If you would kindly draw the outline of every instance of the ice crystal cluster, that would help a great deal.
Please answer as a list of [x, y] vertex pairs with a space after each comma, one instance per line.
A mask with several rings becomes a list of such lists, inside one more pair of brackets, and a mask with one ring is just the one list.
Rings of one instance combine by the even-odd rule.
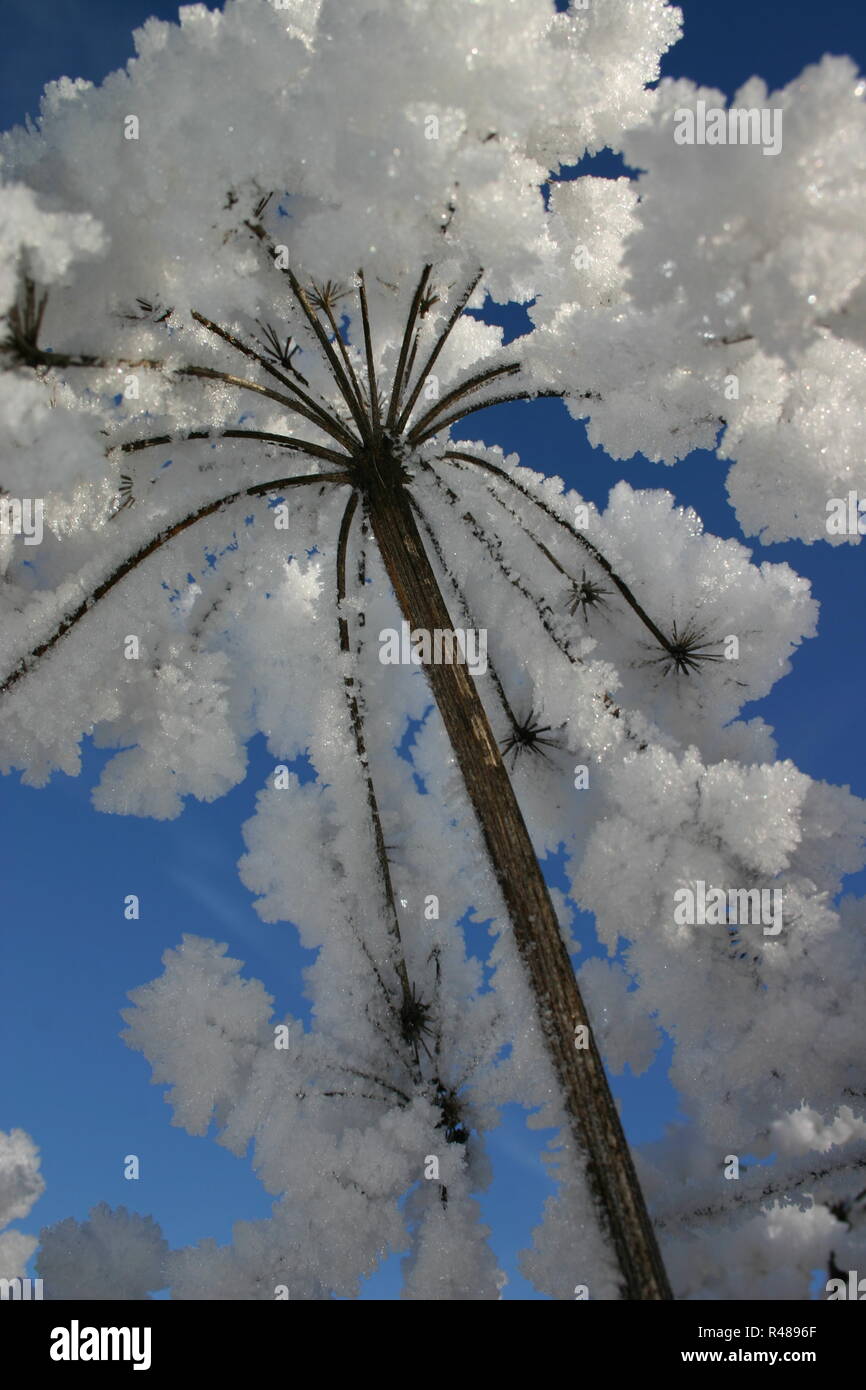
[[18, 1128], [7, 1133], [0, 1131], [0, 1278], [19, 1279], [24, 1277], [27, 1262], [37, 1247], [37, 1239], [18, 1230], [4, 1230], [10, 1223], [26, 1217], [44, 1190], [45, 1184], [39, 1172], [39, 1153], [30, 1136]]

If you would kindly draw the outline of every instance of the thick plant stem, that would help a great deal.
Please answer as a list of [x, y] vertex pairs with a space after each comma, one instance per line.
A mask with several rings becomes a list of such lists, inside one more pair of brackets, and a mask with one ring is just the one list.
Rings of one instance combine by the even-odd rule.
[[[629, 1150], [547, 888], [496, 741], [467, 665], [431, 663], [424, 668], [480, 826], [492, 867], [496, 875], [536, 1004], [541, 1031], [560, 1086], [570, 1130], [587, 1162], [588, 1178], [614, 1249], [620, 1272], [621, 1297], [631, 1300], [668, 1300], [672, 1295]], [[365, 489], [373, 532], [401, 610], [411, 629], [453, 630], [447, 607], [421, 539], [403, 479], [390, 459], [370, 460]], [[577, 1028], [586, 1027], [587, 1047], [576, 1046]]]

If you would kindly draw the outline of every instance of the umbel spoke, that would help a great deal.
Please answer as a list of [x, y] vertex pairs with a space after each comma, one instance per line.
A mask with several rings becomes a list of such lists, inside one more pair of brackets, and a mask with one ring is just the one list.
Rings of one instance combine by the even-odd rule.
[[380, 433], [380, 415], [378, 391], [373, 352], [372, 336], [363, 271], [359, 270], [357, 275], [359, 299], [361, 308], [366, 361], [368, 377], [369, 406], [371, 414], [372, 431], [374, 438], [378, 438]]
[[[610, 563], [594, 543], [552, 509], [545, 501], [534, 494], [521, 483], [495, 464], [478, 456], [459, 451], [447, 450], [444, 457], [457, 462], [478, 466], [509, 484], [534, 504], [579, 543], [605, 572], [628, 604], [671, 659], [676, 659], [678, 651], [678, 637], [675, 627], [671, 639], [666, 636], [645, 611], [628, 586], [618, 575]], [[564, 570], [541, 542], [537, 540], [518, 516], [517, 521], [559, 570], [576, 585], [577, 581]], [[502, 505], [508, 506], [499, 494], [491, 488], [492, 493]]]
[[300, 285], [291, 268], [287, 267], [286, 271], [293, 293], [317, 339], [328, 363], [335, 382], [343, 397], [358, 427], [362, 439], [366, 442], [370, 443], [371, 433], [369, 422], [363, 411], [362, 405], [355, 393], [353, 387], [316, 314], [307, 294]]
[[492, 406], [514, 402], [553, 398], [561, 399], [564, 393], [559, 390], [547, 390], [528, 389], [519, 391], [504, 393], [492, 397], [488, 397], [465, 408], [455, 411], [430, 425], [413, 441], [418, 444], [424, 443], [442, 430], [476, 412]]
[[189, 528], [240, 500], [310, 484], [352, 482], [347, 473], [321, 473], [296, 477], [284, 478], [258, 484], [223, 496], [202, 506], [166, 527], [120, 563], [89, 594], [79, 605], [64, 616], [48, 637], [29, 652], [0, 684], [0, 696], [12, 689], [65, 636], [105, 597], [124, 579], [143, 562]]
[[305, 408], [295, 405], [295, 409], [351, 449], [358, 442], [333, 414], [328, 411], [265, 358], [237, 337], [194, 310], [191, 316], [204, 327], [248, 358], [257, 362], [267, 373], [280, 382], [295, 395]]
[[484, 271], [480, 268], [452, 310], [424, 365], [419, 372], [416, 382], [397, 420], [396, 425], [398, 433], [402, 433], [423, 386], [430, 374], [434, 365], [481, 278]]
[[566, 640], [557, 632], [555, 624], [556, 616], [548, 603], [531, 592], [522, 577], [514, 573], [506, 564], [501, 555], [501, 541], [490, 535], [472, 513], [467, 510], [458, 495], [444, 481], [433, 467], [428, 465], [430, 475], [459, 520], [467, 527], [474, 538], [487, 550], [500, 573], [532, 606], [542, 628], [549, 638], [572, 665], [581, 665], [581, 659], [574, 654]]
[[[355, 676], [345, 675], [344, 683], [357, 756], [365, 783], [367, 800], [372, 825], [377, 858], [383, 886], [388, 920], [388, 928], [397, 952], [397, 971], [405, 1000], [410, 994], [410, 983], [403, 953], [398, 913], [379, 806], [369, 765], [366, 741]], [[347, 656], [351, 651], [348, 621], [341, 610], [346, 596], [346, 577], [348, 541], [358, 502], [358, 492], [353, 490], [344, 511], [338, 538], [337, 553], [337, 582], [336, 595], [340, 649]]]
[[[187, 364], [170, 368], [162, 358], [108, 358], [92, 354], [55, 352], [42, 349], [38, 342], [47, 301], [47, 293], [37, 303], [34, 282], [25, 276], [22, 293], [22, 303], [13, 307], [7, 316], [8, 332], [0, 347], [7, 352], [16, 364], [37, 369], [88, 369], [92, 370], [143, 369], [159, 371], [167, 374], [212, 379], [266, 396], [317, 425], [351, 450], [358, 442], [333, 415], [264, 357], [226, 329], [194, 310], [190, 316], [211, 333], [260, 366], [293, 394], [293, 399], [259, 383], [203, 365]], [[300, 381], [306, 380], [294, 371]]]
[[447, 393], [422, 416], [407, 436], [409, 442], [415, 444], [427, 437], [425, 431], [442, 411], [502, 375], [511, 375], [520, 371], [520, 363], [510, 363], [478, 374]]
[[402, 395], [407, 358], [416, 328], [422, 302], [432, 269], [432, 265], [425, 265], [415, 290], [406, 323], [394, 378], [386, 425], [389, 430], [394, 428]]
[[[456, 493], [442, 480], [434, 469], [428, 465], [429, 471], [438, 490], [442, 492], [451, 508], [474, 537], [487, 551], [500, 574], [534, 609], [543, 632], [559, 652], [574, 666], [582, 665], [581, 658], [573, 653], [568, 643], [556, 630], [554, 612], [543, 600], [528, 589], [524, 581], [505, 564], [497, 542], [465, 507]], [[597, 696], [610, 716], [619, 720], [623, 714], [609, 693]], [[644, 751], [647, 746], [625, 720], [623, 726], [626, 738], [638, 744], [638, 751]], [[416, 498], [412, 498], [413, 509], [426, 530], [430, 526]], [[518, 720], [512, 713], [514, 731], [520, 728]], [[459, 598], [459, 592], [453, 579], [452, 584]], [[432, 528], [428, 532], [433, 537]], [[488, 663], [492, 675], [493, 669]]]
[[182, 436], [160, 435], [127, 442], [114, 446], [125, 453], [132, 453], [155, 447], [199, 440], [208, 440], [215, 442], [226, 439], [248, 439], [277, 444], [282, 448], [346, 466], [351, 465], [351, 457], [308, 441], [298, 440], [282, 434], [243, 429], [228, 429], [214, 432], [207, 430], [190, 432]]
[[358, 419], [363, 419], [366, 425], [370, 424], [364, 413], [364, 399], [355, 370], [335, 316], [334, 309], [339, 300], [348, 293], [328, 283], [323, 286], [315, 286], [311, 297], [313, 305], [324, 314], [333, 335], [333, 342], [337, 345], [349, 391], [357, 407]]
[[[512, 770], [516, 764], [521, 753], [531, 753], [549, 762], [549, 757], [544, 751], [545, 747], [559, 748], [561, 744], [559, 738], [544, 738], [544, 734], [550, 732], [550, 726], [540, 726], [535, 721], [535, 712], [531, 709], [523, 719], [517, 716], [506, 694], [501, 680], [488, 651], [487, 670], [503, 711], [510, 725], [510, 734], [500, 741], [504, 757], [512, 756]], [[429, 520], [415, 497], [410, 497], [412, 508], [436, 556], [442, 575], [448, 580], [469, 628], [478, 627], [465, 593], [446, 561], [441, 544]]]

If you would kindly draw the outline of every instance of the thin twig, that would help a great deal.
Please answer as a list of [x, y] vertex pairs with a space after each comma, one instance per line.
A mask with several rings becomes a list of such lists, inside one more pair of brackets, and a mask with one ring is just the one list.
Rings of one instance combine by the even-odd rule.
[[369, 442], [370, 430], [368, 421], [355, 398], [350, 382], [307, 296], [290, 267], [286, 267], [284, 272], [288, 278], [294, 295], [315, 334], [329, 365], [336, 384], [357, 426], [362, 440]]
[[482, 468], [509, 483], [567, 531], [595, 560], [605, 572], [643, 624], [667, 652], [671, 651], [671, 642], [649, 616], [625, 583], [618, 575], [601, 551], [584, 535], [561, 517], [545, 502], [501, 468], [477, 456], [459, 451], [446, 451], [445, 457], [456, 461], [469, 463]]
[[480, 268], [470, 282], [453, 308], [444, 328], [437, 338], [396, 423], [397, 432], [402, 433], [409, 418], [422, 388], [471, 296], [482, 276], [484, 270]]
[[247, 357], [259, 363], [266, 372], [278, 380], [296, 395], [305, 404], [322, 428], [350, 449], [354, 449], [359, 441], [342, 424], [339, 420], [275, 367], [264, 357], [246, 344], [238, 337], [198, 312], [191, 311], [193, 319], [215, 335], [219, 337]]
[[[365, 782], [367, 799], [373, 830], [376, 854], [382, 879], [389, 921], [388, 929], [398, 951], [396, 968], [404, 995], [408, 994], [410, 986], [403, 951], [399, 920], [379, 807], [369, 766], [363, 722], [356, 691], [356, 683], [352, 675], [344, 675], [344, 682], [357, 755]], [[358, 502], [358, 492], [353, 490], [344, 511], [339, 534], [337, 552], [337, 601], [340, 650], [347, 655], [351, 652], [348, 622], [341, 610], [346, 596], [346, 564], [348, 539]]]
[[551, 398], [560, 399], [568, 393], [557, 389], [543, 390], [528, 389], [523, 391], [503, 394], [485, 399], [453, 413], [438, 421], [412, 441], [419, 446], [442, 430], [474, 413], [492, 406], [514, 402]]
[[72, 612], [62, 619], [52, 634], [21, 659], [13, 670], [0, 684], [0, 696], [10, 690], [33, 669], [40, 659], [48, 652], [119, 583], [145, 560], [172, 539], [198, 522], [239, 500], [312, 483], [349, 483], [353, 480], [347, 473], [326, 473], [279, 479], [254, 485], [227, 495], [206, 504], [164, 529], [115, 568]]
[[410, 443], [418, 443], [420, 437], [442, 411], [484, 385], [502, 375], [511, 375], [520, 371], [520, 363], [510, 363], [478, 374], [453, 389], [440, 399], [421, 417], [407, 436]]
[[[517, 591], [531, 603], [546, 633], [572, 665], [582, 665], [581, 659], [571, 652], [569, 644], [558, 635], [551, 621], [555, 616], [552, 609], [531, 593], [522, 580], [511, 573], [501, 557], [501, 540], [492, 540], [471, 512], [463, 511], [460, 518], [470, 527], [473, 534], [486, 548], [502, 574]], [[451, 506], [459, 511], [462, 504], [460, 499], [438, 474], [429, 463], [426, 467]]]
[[385, 429], [393, 430], [402, 395], [407, 355], [418, 316], [420, 306], [432, 268], [429, 263], [423, 267], [422, 272], [414, 293], [406, 323], [397, 364], [395, 371]]
[[324, 296], [320, 301], [321, 310], [325, 315], [332, 330], [334, 340], [337, 344], [343, 363], [345, 374], [354, 400], [360, 415], [364, 416], [365, 409], [363, 396], [356, 372], [338, 325], [330, 301]]
[[165, 435], [155, 436], [110, 446], [107, 452], [117, 448], [126, 453], [134, 453], [148, 448], [182, 443], [198, 440], [211, 440], [215, 442], [225, 439], [253, 439], [276, 444], [290, 451], [305, 453], [317, 458], [343, 465], [350, 465], [352, 461], [349, 456], [310, 442], [275, 433], [240, 429], [228, 429], [214, 433], [210, 431], [193, 431], [181, 436]]
[[374, 440], [378, 440], [381, 430], [379, 400], [373, 353], [372, 337], [364, 277], [363, 270], [359, 270], [357, 276], [357, 285], [361, 310], [368, 380], [368, 386], [372, 428]]

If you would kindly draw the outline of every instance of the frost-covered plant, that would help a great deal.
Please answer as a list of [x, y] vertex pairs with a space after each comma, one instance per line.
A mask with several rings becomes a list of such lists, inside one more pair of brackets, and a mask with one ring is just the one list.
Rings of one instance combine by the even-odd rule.
[[[847, 59], [824, 60], [779, 94], [747, 86], [735, 103], [783, 111], [784, 147], [680, 145], [676, 112], [725, 100], [683, 81], [648, 89], [681, 18], [664, 0], [624, 0], [556, 13], [543, 0], [287, 0], [229, 0], [222, 14], [185, 6], [178, 27], [150, 20], [136, 35], [138, 57], [99, 88], [66, 80], [48, 87], [39, 126], [10, 132], [0, 146], [4, 488], [41, 504], [45, 536], [4, 536], [2, 761], [34, 782], [78, 769], [81, 736], [118, 749], [93, 796], [103, 810], [171, 818], [189, 795], [212, 800], [244, 778], [246, 740], [261, 730], [278, 765], [247, 828], [241, 874], [265, 920], [291, 920], [318, 957], [307, 975], [315, 1023], [273, 1019], [270, 998], [217, 943], [187, 936], [158, 980], [134, 992], [126, 1036], [170, 1086], [176, 1122], [246, 1153], [277, 1202], [271, 1220], [236, 1226], [234, 1244], [162, 1254], [158, 1229], [96, 1210], [92, 1236], [45, 1238], [55, 1290], [107, 1287], [128, 1249], [131, 1289], [164, 1277], [176, 1298], [350, 1297], [387, 1250], [407, 1249], [406, 1298], [497, 1298], [502, 1282], [473, 1198], [488, 1178], [482, 1138], [507, 1100], [540, 1106], [537, 1123], [558, 1126], [557, 1181], [525, 1271], [551, 1297], [667, 1298], [671, 1290], [601, 1062], [646, 1070], [666, 1029], [676, 1041], [672, 1076], [689, 1119], [639, 1165], [677, 1297], [808, 1296], [810, 1270], [856, 1253], [865, 1155], [862, 1074], [851, 1048], [863, 996], [862, 908], [832, 905], [844, 875], [862, 865], [863, 806], [777, 760], [770, 729], [739, 711], [770, 690], [817, 619], [807, 585], [785, 565], [754, 565], [744, 546], [712, 537], [666, 494], [615, 486], [604, 513], [496, 450], [451, 440], [450, 426], [495, 403], [556, 395], [610, 454], [671, 462], [701, 447], [735, 459], [729, 491], [745, 530], [768, 539], [826, 537], [826, 498], [850, 491], [861, 463], [865, 354], [863, 88]], [[567, 929], [538, 861], [564, 845], [572, 890], [617, 961], [591, 960], [574, 976]], [[772, 928], [683, 920], [679, 896], [704, 890], [779, 894]], [[384, 661], [384, 639], [409, 632], [485, 634], [477, 670], [418, 649], [406, 665]], [[533, 330], [513, 344], [473, 314], [487, 300], [528, 302]], [[557, 173], [606, 146], [623, 151], [640, 179], [561, 178]], [[494, 921], [491, 989], [460, 928], [469, 908]], [[776, 1159], [727, 1183], [720, 1169], [738, 1153]], [[306, 752], [317, 776], [305, 782], [289, 766]], [[394, 748], [417, 724], [410, 763]]]

